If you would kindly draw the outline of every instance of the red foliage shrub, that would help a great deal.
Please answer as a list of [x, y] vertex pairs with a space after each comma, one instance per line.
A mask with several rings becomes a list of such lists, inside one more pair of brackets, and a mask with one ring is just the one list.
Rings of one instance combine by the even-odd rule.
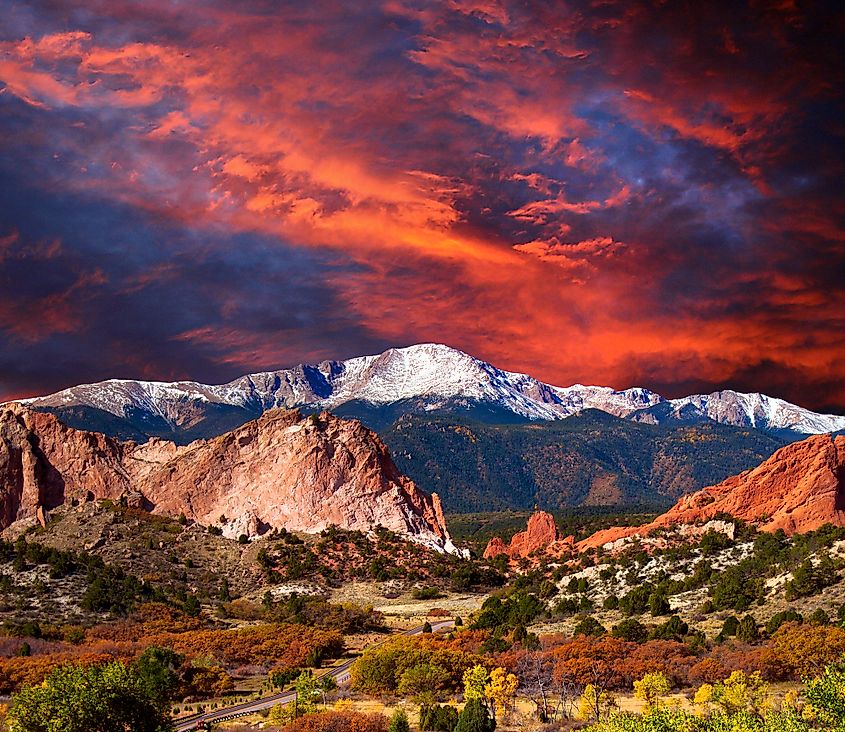
[[307, 714], [290, 723], [283, 728], [284, 732], [387, 732], [388, 726], [388, 720], [384, 715], [376, 713], [369, 714], [348, 710], [343, 711], [329, 711]]

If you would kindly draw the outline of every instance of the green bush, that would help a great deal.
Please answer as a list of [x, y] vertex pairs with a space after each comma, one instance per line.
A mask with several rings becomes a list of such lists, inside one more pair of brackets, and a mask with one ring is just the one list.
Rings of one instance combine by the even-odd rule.
[[574, 636], [580, 635], [597, 636], [604, 635], [607, 631], [596, 619], [591, 616], [587, 616], [580, 621], [575, 627], [573, 631]]
[[424, 732], [453, 732], [458, 722], [458, 710], [454, 707], [450, 705], [435, 705], [423, 705], [420, 709], [420, 729]]
[[413, 599], [422, 600], [428, 600], [440, 598], [444, 596], [442, 592], [436, 587], [423, 587], [419, 588], [413, 588], [412, 595]]
[[8, 714], [8, 723], [12, 732], [106, 732], [126, 729], [135, 732], [165, 732], [172, 729], [167, 698], [153, 695], [144, 679], [133, 669], [118, 661], [99, 666], [63, 666], [52, 672], [42, 684], [24, 687], [13, 699]]

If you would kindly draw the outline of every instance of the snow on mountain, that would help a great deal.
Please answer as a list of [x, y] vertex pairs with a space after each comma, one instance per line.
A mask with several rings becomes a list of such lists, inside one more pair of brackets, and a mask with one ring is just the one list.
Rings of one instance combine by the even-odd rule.
[[21, 401], [32, 406], [58, 409], [63, 407], [88, 406], [122, 417], [140, 414], [177, 428], [196, 421], [198, 413], [215, 405], [242, 409], [256, 416], [268, 408], [304, 406], [330, 410], [354, 401], [380, 406], [410, 400], [427, 410], [473, 403], [489, 404], [529, 419], [547, 420], [562, 419], [591, 407], [620, 417], [657, 422], [669, 419], [697, 420], [709, 419], [725, 424], [772, 430], [788, 430], [803, 434], [817, 434], [845, 429], [845, 417], [819, 414], [765, 395], [723, 391], [670, 400], [641, 387], [618, 391], [608, 387], [576, 385], [565, 387], [551, 386], [524, 374], [505, 371], [455, 349], [440, 344], [420, 344], [375, 355], [246, 375], [224, 385], [206, 385], [189, 381], [171, 383], [123, 380], [112, 380], [74, 387], [48, 396]]
[[687, 419], [693, 409], [702, 416], [720, 423], [766, 430], [787, 430], [803, 434], [820, 434], [839, 431], [845, 429], [845, 416], [819, 414], [782, 400], [758, 393], [742, 393], [726, 390], [704, 395], [694, 395], [671, 401], [674, 413], [679, 414], [686, 412]]

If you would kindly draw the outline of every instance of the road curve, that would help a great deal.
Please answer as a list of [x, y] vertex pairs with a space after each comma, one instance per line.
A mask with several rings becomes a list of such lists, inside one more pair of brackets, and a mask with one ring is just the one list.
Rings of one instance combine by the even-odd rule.
[[[295, 695], [293, 691], [283, 691], [272, 695], [211, 711], [180, 718], [174, 721], [174, 732], [188, 732], [192, 730], [203, 729], [206, 724], [221, 722], [256, 713], [279, 704], [286, 704], [293, 701]], [[350, 668], [357, 659], [353, 658], [336, 667], [332, 667], [318, 677], [330, 676], [334, 678], [339, 687], [350, 682]], [[430, 624], [433, 632], [454, 626], [454, 620], [447, 620]], [[395, 635], [413, 636], [422, 634], [424, 626], [421, 625]]]

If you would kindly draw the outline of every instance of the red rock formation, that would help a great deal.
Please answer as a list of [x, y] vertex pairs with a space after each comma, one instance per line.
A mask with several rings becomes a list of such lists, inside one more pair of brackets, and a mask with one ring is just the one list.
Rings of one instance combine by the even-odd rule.
[[633, 528], [613, 528], [598, 532], [580, 543], [579, 549], [601, 546], [620, 539], [636, 535], [644, 536], [656, 529], [672, 525], [691, 524], [706, 521], [723, 512], [753, 524], [763, 531], [782, 529], [789, 535], [814, 530], [826, 523], [845, 526], [845, 436], [818, 435], [783, 447], [756, 468], [684, 497], [672, 508], [649, 525]]
[[39, 508], [52, 509], [73, 497], [116, 498], [127, 496], [156, 513], [183, 514], [204, 524], [216, 524], [222, 514], [227, 517], [222, 529], [230, 536], [259, 534], [263, 529], [278, 527], [315, 533], [331, 524], [354, 530], [367, 530], [380, 525], [439, 549], [454, 550], [437, 496], [428, 496], [398, 471], [379, 437], [358, 422], [324, 414], [304, 418], [297, 412], [274, 410], [222, 436], [181, 447], [155, 438], [144, 444], [122, 443], [105, 436], [64, 427], [54, 416], [11, 405], [0, 410], [0, 530], [18, 519], [35, 517]]
[[542, 511], [538, 511], [529, 518], [526, 531], [520, 532], [513, 536], [510, 545], [506, 545], [500, 537], [494, 537], [489, 541], [484, 553], [484, 558], [492, 558], [505, 554], [511, 559], [517, 559], [531, 556], [539, 552], [553, 554], [559, 553], [565, 546], [570, 548], [573, 542], [572, 536], [562, 541], [552, 514]]
[[101, 498], [117, 498], [129, 488], [129, 477], [123, 466], [124, 446], [111, 438], [95, 433], [82, 432], [63, 426], [53, 415], [31, 411], [13, 404], [0, 408], [0, 530], [19, 518], [35, 518], [39, 507], [49, 510], [74, 497], [85, 497], [88, 493]]

